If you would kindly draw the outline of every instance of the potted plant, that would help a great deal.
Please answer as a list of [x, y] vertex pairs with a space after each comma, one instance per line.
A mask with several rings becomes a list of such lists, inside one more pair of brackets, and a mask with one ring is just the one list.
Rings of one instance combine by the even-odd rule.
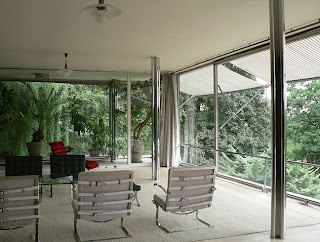
[[27, 143], [28, 152], [30, 156], [40, 156], [43, 145], [43, 141], [45, 136], [44, 133], [45, 128], [53, 123], [59, 115], [59, 109], [62, 103], [61, 98], [64, 88], [63, 86], [56, 88], [54, 84], [44, 83], [25, 83], [30, 93], [30, 105], [33, 119], [32, 126], [35, 130], [32, 136], [32, 141]]
[[43, 143], [44, 135], [41, 129], [39, 129], [35, 131], [32, 136], [33, 136], [32, 141], [27, 143], [27, 147], [29, 155], [30, 156], [39, 156], [41, 155], [41, 151], [43, 146]]
[[65, 147], [68, 154], [70, 154], [74, 149], [74, 147], [70, 145], [66, 145]]

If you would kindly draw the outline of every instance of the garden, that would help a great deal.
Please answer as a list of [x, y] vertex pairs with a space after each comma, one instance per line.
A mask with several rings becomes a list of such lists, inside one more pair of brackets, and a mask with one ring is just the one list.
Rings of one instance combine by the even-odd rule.
[[[126, 85], [115, 79], [104, 84], [99, 85], [41, 82], [18, 82], [4, 81], [0, 82], [0, 132], [2, 137], [0, 141], [0, 154], [2, 158], [8, 155], [28, 155], [28, 149], [29, 143], [42, 143], [41, 155], [46, 158], [51, 152], [49, 143], [55, 141], [62, 141], [66, 144], [67, 150], [73, 154], [87, 154], [92, 153], [109, 156], [112, 160], [115, 156], [127, 156], [127, 89]], [[150, 81], [135, 82], [132, 86], [132, 105], [131, 109], [132, 115], [132, 135], [137, 126], [146, 120], [145, 124], [138, 136], [144, 144], [144, 154], [151, 154], [151, 130], [148, 116], [151, 109], [150, 101], [151, 95]], [[110, 99], [110, 90], [112, 90], [114, 99]], [[117, 122], [113, 127], [111, 120]]]

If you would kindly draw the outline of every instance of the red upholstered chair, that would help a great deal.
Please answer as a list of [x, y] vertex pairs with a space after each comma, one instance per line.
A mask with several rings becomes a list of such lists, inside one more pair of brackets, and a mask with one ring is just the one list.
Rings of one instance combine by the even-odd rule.
[[48, 144], [51, 146], [52, 154], [55, 155], [67, 155], [67, 153], [64, 143], [61, 141], [57, 141], [59, 142], [52, 142]]
[[85, 162], [86, 164], [86, 170], [87, 168], [89, 172], [90, 170], [91, 169], [98, 168], [100, 172], [100, 168], [99, 165], [97, 161], [86, 160]]
[[[53, 156], [54, 155], [67, 155], [67, 152], [64, 143], [61, 141], [57, 141], [59, 142], [52, 142], [48, 144], [51, 146]], [[92, 169], [98, 168], [100, 172], [100, 168], [99, 165], [97, 161], [93, 161], [87, 160], [84, 162], [86, 163], [86, 167], [88, 170], [89, 171]]]

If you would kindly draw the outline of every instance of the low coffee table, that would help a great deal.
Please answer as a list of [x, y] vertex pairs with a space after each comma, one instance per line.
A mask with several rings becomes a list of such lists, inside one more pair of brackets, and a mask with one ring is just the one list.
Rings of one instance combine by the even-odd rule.
[[54, 178], [55, 179], [50, 178], [50, 175], [45, 175], [41, 177], [39, 182], [40, 184], [40, 193], [42, 198], [42, 185], [50, 185], [51, 187], [50, 192], [50, 197], [53, 197], [53, 188], [52, 186], [58, 184], [70, 184], [71, 186], [71, 198], [73, 198], [73, 191], [75, 188], [74, 186], [77, 181], [76, 182], [73, 178], [73, 176], [68, 176], [64, 177]]

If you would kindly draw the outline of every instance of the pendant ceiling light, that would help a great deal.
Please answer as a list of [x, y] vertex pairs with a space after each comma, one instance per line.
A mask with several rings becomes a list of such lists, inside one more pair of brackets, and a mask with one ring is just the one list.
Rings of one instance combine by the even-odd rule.
[[121, 14], [121, 10], [116, 7], [112, 5], [106, 4], [104, 4], [104, 0], [99, 0], [99, 4], [97, 4], [91, 5], [82, 10], [82, 14], [86, 16], [88, 16], [92, 18], [98, 23], [105, 23], [107, 22], [113, 18]]
[[65, 64], [64, 69], [59, 70], [59, 71], [57, 72], [65, 77], [69, 77], [71, 73], [75, 72], [74, 71], [70, 69], [68, 69], [67, 62], [68, 53], [64, 53], [65, 59]]

